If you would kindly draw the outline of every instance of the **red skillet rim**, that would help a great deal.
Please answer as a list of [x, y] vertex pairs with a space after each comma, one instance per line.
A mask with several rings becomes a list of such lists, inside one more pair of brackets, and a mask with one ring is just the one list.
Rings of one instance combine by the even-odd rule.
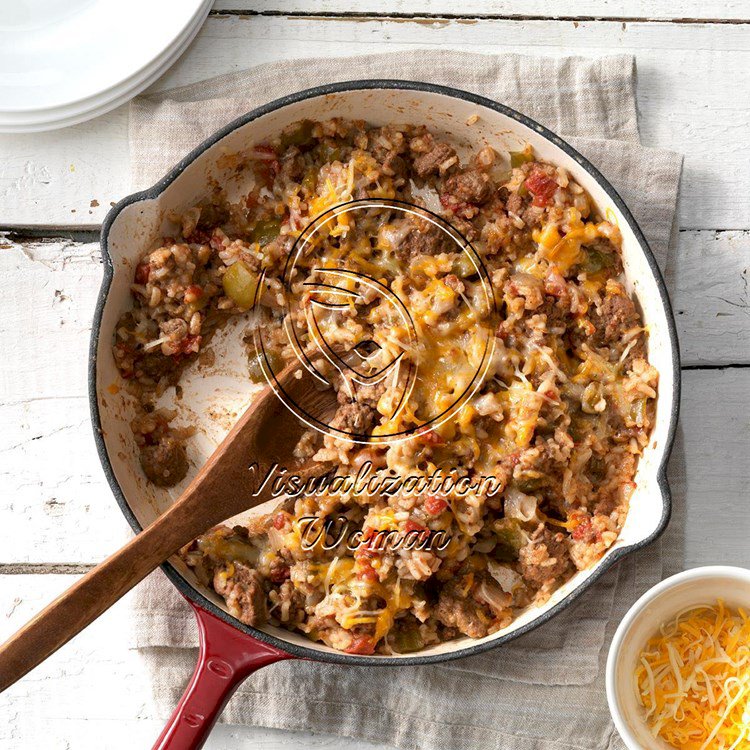
[[88, 374], [89, 400], [95, 443], [104, 473], [122, 512], [135, 532], [139, 534], [142, 528], [130, 507], [115, 476], [103, 436], [96, 388], [98, 349], [103, 312], [114, 273], [113, 263], [108, 251], [109, 232], [118, 215], [126, 206], [140, 201], [155, 199], [202, 153], [234, 130], [264, 115], [288, 105], [311, 98], [350, 91], [379, 89], [428, 92], [464, 100], [500, 113], [537, 132], [561, 149], [593, 177], [620, 211], [637, 240], [654, 279], [666, 314], [674, 382], [667, 438], [662, 460], [655, 473], [663, 504], [662, 514], [656, 530], [643, 540], [616, 550], [597, 567], [592, 574], [558, 603], [532, 621], [508, 634], [441, 654], [399, 657], [350, 655], [338, 652], [325, 652], [299, 645], [244, 624], [217, 606], [189, 583], [169, 561], [160, 566], [169, 579], [186, 598], [249, 636], [300, 658], [356, 666], [405, 666], [433, 664], [479, 654], [506, 643], [543, 624], [572, 603], [620, 559], [648, 545], [663, 533], [671, 516], [671, 494], [666, 475], [666, 468], [673, 445], [679, 413], [681, 381], [680, 352], [672, 307], [662, 274], [645, 237], [620, 195], [593, 165], [564, 140], [530, 118], [504, 105], [460, 89], [415, 81], [379, 79], [368, 79], [329, 84], [304, 90], [275, 100], [246, 113], [219, 130], [194, 149], [153, 186], [123, 198], [108, 213], [102, 225], [100, 241], [104, 274], [94, 313], [90, 345]]

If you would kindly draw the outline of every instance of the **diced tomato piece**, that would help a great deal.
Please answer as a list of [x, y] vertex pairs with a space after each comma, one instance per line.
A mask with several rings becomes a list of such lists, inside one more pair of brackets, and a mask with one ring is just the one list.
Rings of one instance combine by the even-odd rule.
[[200, 298], [204, 295], [204, 290], [198, 285], [189, 285], [185, 290], [185, 296], [191, 296], [195, 298]]
[[473, 204], [466, 202], [460, 201], [454, 196], [450, 194], [441, 194], [439, 198], [441, 205], [447, 210], [451, 211], [457, 215], [461, 215], [469, 209], [476, 208]]
[[368, 560], [378, 557], [382, 550], [379, 548], [382, 538], [373, 533], [369, 533], [361, 538], [354, 552], [354, 557], [358, 560], [364, 560], [364, 563], [369, 565]]
[[444, 511], [448, 507], [448, 503], [445, 498], [438, 496], [430, 495], [425, 498], [424, 507], [427, 512], [432, 515], [438, 515]]
[[199, 350], [200, 344], [202, 340], [202, 336], [198, 335], [187, 335], [178, 343], [178, 351], [174, 356], [180, 357], [182, 355], [186, 355], [191, 353], [195, 353]]
[[345, 649], [346, 653], [361, 655], [371, 655], [374, 653], [376, 644], [373, 638], [369, 636], [354, 636], [351, 645]]
[[150, 263], [146, 261], [138, 264], [135, 270], [134, 279], [135, 283], [143, 285], [147, 283], [149, 279], [150, 273]]
[[358, 558], [358, 569], [356, 575], [362, 580], [373, 582], [377, 582], [379, 578], [377, 571], [376, 572], [367, 559]]
[[279, 530], [283, 529], [286, 524], [288, 516], [284, 511], [280, 511], [274, 515], [272, 523], [275, 529]]
[[576, 526], [571, 535], [574, 540], [579, 541], [583, 539], [591, 529], [591, 521], [586, 521]]
[[261, 153], [272, 154], [276, 154], [274, 147], [269, 144], [259, 144], [254, 147], [254, 150]]
[[429, 430], [421, 434], [421, 438], [423, 442], [432, 445], [441, 445], [445, 443], [444, 439], [438, 433], [433, 430]]
[[549, 205], [558, 187], [557, 182], [542, 171], [536, 170], [531, 173], [524, 183], [525, 187], [532, 193], [533, 197], [532, 205], [541, 207]]
[[601, 532], [593, 527], [591, 520], [590, 519], [582, 522], [573, 530], [571, 536], [576, 541], [585, 541], [589, 543], [597, 542], [601, 540]]
[[[413, 532], [418, 532], [417, 537], [419, 543], [425, 542], [429, 538], [430, 530], [426, 527], [413, 520], [411, 518], [406, 521], [404, 528], [407, 535]], [[409, 536], [409, 541], [413, 540], [413, 536]]]

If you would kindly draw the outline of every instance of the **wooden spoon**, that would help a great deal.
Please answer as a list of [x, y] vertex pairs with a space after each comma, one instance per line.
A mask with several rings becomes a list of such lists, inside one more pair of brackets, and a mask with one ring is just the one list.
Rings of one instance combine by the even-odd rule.
[[[249, 407], [183, 493], [169, 509], [122, 548], [85, 575], [22, 628], [0, 647], [0, 692], [13, 684], [87, 626], [158, 566], [196, 537], [222, 521], [271, 499], [271, 482], [267, 482], [254, 497], [260, 481], [275, 464], [305, 478], [324, 473], [326, 466], [310, 461], [300, 464], [291, 454], [307, 426], [285, 406], [271, 388], [267, 387]], [[294, 362], [277, 377], [285, 392], [308, 412], [329, 419], [336, 409], [336, 393], [332, 387], [322, 391], [307, 369]], [[248, 469], [255, 462], [257, 470]]]

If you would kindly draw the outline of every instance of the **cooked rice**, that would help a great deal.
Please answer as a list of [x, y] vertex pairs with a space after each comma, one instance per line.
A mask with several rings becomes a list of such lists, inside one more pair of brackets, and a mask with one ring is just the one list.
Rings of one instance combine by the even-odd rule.
[[[172, 487], [188, 472], [185, 448], [190, 433], [176, 426], [173, 412], [156, 409], [156, 401], [205, 347], [211, 335], [229, 316], [246, 314], [257, 297], [252, 320], [262, 327], [278, 368], [295, 356], [284, 335], [283, 318], [297, 329], [304, 346], [312, 347], [304, 310], [286, 306], [281, 280], [288, 251], [304, 227], [329, 208], [360, 198], [396, 199], [436, 210], [474, 246], [488, 272], [497, 309], [482, 304], [482, 279], [461, 253], [419, 218], [383, 208], [333, 221], [316, 250], [335, 251], [339, 268], [373, 273], [407, 302], [421, 341], [415, 346], [366, 284], [354, 283], [351, 307], [328, 310], [322, 317], [327, 337], [349, 350], [375, 340], [378, 349], [366, 352], [365, 367], [374, 372], [397, 353], [421, 373], [404, 409], [394, 418], [388, 390], [346, 397], [345, 382], [337, 382], [341, 407], [332, 425], [384, 435], [414, 429], [411, 439], [368, 445], [310, 432], [296, 450], [352, 474], [367, 461], [403, 476], [426, 476], [437, 469], [471, 477], [492, 475], [500, 482], [494, 494], [316, 496], [288, 500], [274, 513], [244, 527], [211, 529], [182, 552], [199, 577], [224, 597], [230, 612], [248, 625], [279, 624], [349, 653], [404, 653], [463, 635], [480, 638], [507, 626], [525, 608], [542, 602], [574, 573], [595, 563], [616, 539], [626, 516], [637, 464], [652, 429], [658, 374], [646, 359], [647, 336], [640, 315], [621, 282], [620, 234], [617, 226], [601, 217], [589, 196], [565, 170], [537, 159], [530, 148], [512, 155], [484, 147], [462, 163], [453, 147], [423, 127], [376, 126], [338, 120], [298, 123], [238, 158], [254, 172], [254, 185], [240, 203], [229, 203], [220, 190], [176, 219], [175, 235], [145, 255], [134, 274], [133, 307], [118, 323], [114, 346], [115, 361], [140, 407], [132, 426], [148, 479]], [[300, 523], [307, 516], [332, 519], [342, 516], [365, 535], [392, 530], [400, 534], [444, 531], [450, 541], [443, 550], [303, 547]], [[479, 390], [448, 420], [419, 428], [476, 373], [478, 343], [488, 331], [495, 348]], [[293, 280], [297, 291], [315, 272], [309, 268]], [[251, 351], [249, 376], [258, 382], [262, 376]]]

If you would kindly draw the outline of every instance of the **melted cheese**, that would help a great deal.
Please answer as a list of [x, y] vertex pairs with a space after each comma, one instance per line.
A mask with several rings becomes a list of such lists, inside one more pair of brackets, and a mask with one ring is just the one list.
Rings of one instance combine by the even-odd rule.
[[519, 449], [528, 447], [532, 440], [543, 401], [528, 381], [524, 380], [514, 380], [507, 390], [498, 395], [501, 400], [507, 402], [509, 407], [510, 417], [506, 423], [506, 435], [509, 439], [514, 440]]
[[582, 259], [582, 247], [611, 232], [605, 223], [584, 222], [581, 218], [580, 212], [571, 207], [568, 211], [568, 231], [561, 237], [557, 225], [553, 222], [548, 223], [543, 229], [532, 231], [532, 239], [538, 244], [542, 257], [553, 263], [562, 274], [566, 273]]
[[663, 627], [658, 635], [649, 640], [641, 654], [636, 674], [638, 695], [652, 733], [679, 750], [731, 750], [750, 747], [750, 619], [745, 611], [727, 609], [721, 600], [714, 606], [707, 605], [688, 610]]
[[[323, 583], [327, 597], [338, 598], [342, 605], [335, 615], [336, 619], [343, 628], [349, 630], [359, 625], [374, 624], [373, 638], [376, 643], [390, 630], [397, 614], [409, 608], [412, 602], [411, 596], [402, 589], [400, 579], [392, 586], [386, 586], [379, 582], [363, 580], [357, 577], [354, 557], [336, 557], [329, 563], [322, 562], [310, 565], [310, 570], [316, 583]], [[375, 595], [385, 600], [385, 606], [375, 610], [364, 610], [361, 605], [366, 598]], [[374, 560], [373, 565], [378, 561]]]

